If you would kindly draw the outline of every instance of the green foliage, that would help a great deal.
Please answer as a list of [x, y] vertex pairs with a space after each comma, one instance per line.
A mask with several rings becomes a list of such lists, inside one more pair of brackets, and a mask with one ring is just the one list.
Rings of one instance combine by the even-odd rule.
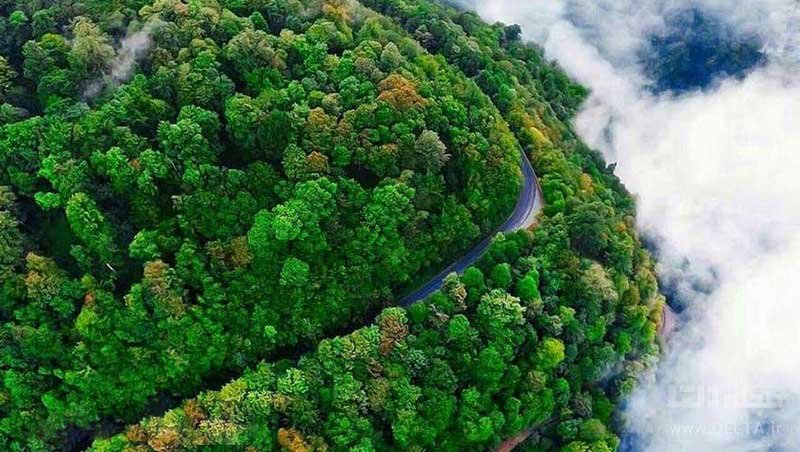
[[280, 280], [280, 284], [284, 286], [291, 286], [300, 288], [306, 285], [309, 279], [309, 265], [302, 261], [291, 256], [284, 264], [281, 273]]
[[[149, 450], [166, 447], [192, 448], [211, 444], [244, 447], [275, 443], [289, 449], [315, 447], [328, 450], [409, 450], [444, 447], [448, 450], [492, 450], [504, 439], [532, 427], [548, 433], [539, 439], [554, 441], [566, 450], [616, 450], [618, 439], [607, 427], [613, 405], [600, 391], [586, 391], [594, 384], [573, 381], [582, 369], [582, 357], [567, 355], [564, 341], [575, 347], [575, 338], [567, 334], [540, 339], [525, 318], [525, 309], [517, 293], [483, 287], [477, 290], [481, 302], [469, 305], [459, 304], [459, 292], [450, 290], [432, 296], [408, 311], [398, 308], [386, 308], [372, 324], [344, 336], [322, 340], [314, 351], [293, 362], [262, 363], [218, 391], [204, 392], [161, 417], [148, 418], [128, 428], [125, 434], [94, 442], [93, 451]], [[448, 278], [447, 288], [473, 281], [491, 262], [503, 245], [504, 240], [497, 240], [488, 254], [461, 278]], [[521, 245], [521, 257], [504, 262], [516, 276], [530, 263], [526, 255], [532, 252], [533, 235], [518, 232], [512, 239]], [[530, 272], [523, 277], [513, 276], [511, 287], [520, 287], [522, 280], [532, 278]], [[219, 426], [225, 424], [225, 435], [220, 437]]]
[[560, 340], [552, 338], [545, 338], [539, 346], [536, 352], [536, 356], [540, 366], [543, 370], [547, 371], [551, 370], [564, 360], [565, 356], [565, 346]]
[[524, 278], [519, 281], [517, 288], [520, 298], [526, 302], [531, 303], [541, 300], [541, 295], [539, 290], [540, 278], [538, 273], [535, 269], [531, 269]]
[[103, 262], [107, 262], [111, 260], [114, 248], [114, 242], [113, 233], [110, 226], [94, 201], [84, 193], [75, 193], [69, 200], [66, 205], [65, 211], [67, 219], [75, 235]]
[[491, 273], [491, 279], [494, 286], [503, 289], [505, 289], [509, 287], [512, 281], [511, 267], [507, 264], [503, 263], [504, 264], [498, 264], [493, 267]]
[[[635, 235], [633, 201], [599, 156], [580, 143], [567, 122], [587, 93], [542, 57], [540, 49], [520, 42], [518, 27], [483, 23], [477, 16], [424, 0], [300, 1], [71, 0], [64, 2], [11, 2], [0, 22], [0, 316], [0, 450], [69, 448], [74, 438], [89, 438], [113, 422], [136, 423], [146, 411], [176, 397], [187, 399], [181, 408], [131, 426], [126, 435], [97, 440], [95, 449], [224, 447], [304, 450], [487, 449], [531, 426], [539, 430], [531, 447], [613, 451], [618, 443], [611, 429], [613, 403], [628, 392], [658, 351], [654, 339], [661, 305], [650, 260]], [[350, 329], [462, 253], [506, 219], [519, 194], [518, 149], [532, 157], [547, 203], [535, 232], [499, 236], [478, 265], [447, 281], [442, 292], [409, 309], [388, 308], [371, 325], [339, 338], [321, 339]], [[121, 36], [144, 29], [153, 42], [134, 62], [130, 80], [115, 71]], [[222, 377], [243, 374], [218, 391], [203, 391]]]
[[[405, 290], [420, 275], [433, 273], [498, 225], [512, 209], [518, 193], [517, 143], [494, 106], [457, 68], [439, 59], [433, 72], [428, 64], [432, 58], [386, 17], [362, 16], [361, 5], [342, 2], [248, 2], [112, 0], [83, 2], [19, 2], [5, 20], [0, 66], [0, 183], [7, 203], [0, 205], [0, 269], [2, 273], [0, 367], [0, 390], [0, 449], [57, 446], [67, 432], [86, 432], [109, 420], [133, 422], [155, 401], [169, 395], [190, 396], [221, 375], [237, 374], [279, 350], [315, 342], [356, 323]], [[121, 38], [138, 30], [149, 35], [148, 48], [134, 54], [131, 79], [119, 72]], [[50, 300], [33, 289], [42, 273], [70, 290]], [[416, 438], [415, 427], [408, 425], [408, 442]]]
[[8, 281], [16, 268], [20, 263], [22, 255], [22, 235], [19, 229], [19, 225], [15, 212], [16, 204], [16, 200], [14, 195], [8, 187], [0, 186], [0, 278], [4, 281]]

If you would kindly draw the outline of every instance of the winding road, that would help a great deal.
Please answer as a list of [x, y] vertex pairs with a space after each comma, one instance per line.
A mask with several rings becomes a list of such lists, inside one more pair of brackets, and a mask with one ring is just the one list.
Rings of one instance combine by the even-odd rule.
[[524, 179], [516, 206], [508, 219], [500, 226], [466, 253], [457, 261], [450, 265], [419, 288], [401, 299], [399, 305], [406, 307], [421, 301], [441, 288], [446, 277], [451, 273], [462, 273], [485, 253], [495, 235], [499, 232], [512, 232], [525, 229], [529, 229], [536, 224], [536, 217], [542, 206], [542, 197], [537, 177], [529, 160], [524, 151], [520, 148], [520, 165]]
[[[415, 291], [402, 298], [399, 304], [405, 308], [426, 298], [441, 288], [446, 277], [453, 272], [461, 274], [484, 254], [490, 245], [493, 238], [499, 232], [512, 232], [525, 229], [530, 229], [536, 224], [537, 215], [543, 206], [541, 190], [535, 173], [529, 159], [524, 151], [520, 148], [520, 165], [524, 179], [520, 192], [519, 198], [513, 212], [505, 222], [466, 253], [457, 261], [447, 267]], [[664, 306], [664, 317], [659, 325], [659, 338], [661, 345], [665, 347], [670, 335], [674, 332], [676, 315], [669, 305]], [[496, 448], [494, 452], [511, 452], [534, 432], [536, 428], [529, 428], [512, 437], [507, 439]]]

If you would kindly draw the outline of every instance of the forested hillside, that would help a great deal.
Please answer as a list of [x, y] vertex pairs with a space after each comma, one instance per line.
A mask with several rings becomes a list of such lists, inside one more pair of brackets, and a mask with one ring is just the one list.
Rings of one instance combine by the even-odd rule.
[[[657, 354], [654, 338], [661, 307], [650, 260], [634, 232], [634, 202], [600, 158], [577, 140], [567, 123], [586, 94], [530, 46], [519, 42], [519, 28], [484, 24], [477, 16], [423, 1], [272, 0], [0, 1], [0, 310], [0, 450], [75, 450], [132, 423], [123, 435], [96, 442], [96, 449], [150, 448], [167, 450], [205, 445], [253, 446], [257, 450], [490, 449], [507, 437], [536, 426], [532, 447], [615, 448], [612, 409]], [[518, 149], [528, 152], [540, 177], [546, 205], [536, 232], [500, 237], [482, 263], [419, 306], [383, 310], [373, 325], [355, 330], [503, 222], [519, 195]], [[162, 417], [136, 422], [153, 412], [180, 405]]]
[[[322, 340], [317, 350], [296, 361], [284, 360], [262, 364], [217, 391], [207, 392], [158, 418], [147, 419], [118, 436], [95, 443], [94, 451], [171, 450], [213, 445], [251, 446], [256, 450], [442, 450], [453, 451], [490, 449], [504, 439], [532, 427], [540, 434], [531, 445], [538, 449], [613, 451], [619, 442], [610, 427], [616, 398], [627, 391], [640, 370], [634, 362], [620, 359], [641, 346], [642, 318], [621, 314], [612, 331], [606, 329], [609, 306], [626, 305], [599, 264], [592, 264], [580, 271], [580, 296], [592, 313], [550, 300], [540, 292], [542, 263], [556, 256], [542, 254], [533, 258], [532, 244], [555, 245], [546, 233], [498, 236], [484, 259], [461, 277], [449, 277], [443, 291], [406, 310], [397, 307], [384, 310], [372, 325], [340, 338]], [[587, 325], [586, 317], [599, 319]], [[649, 282], [641, 287], [653, 290]]]

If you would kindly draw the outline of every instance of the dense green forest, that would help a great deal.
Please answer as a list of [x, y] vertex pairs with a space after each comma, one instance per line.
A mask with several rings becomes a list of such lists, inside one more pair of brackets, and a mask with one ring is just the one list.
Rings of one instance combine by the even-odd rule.
[[[654, 339], [661, 306], [651, 263], [634, 230], [635, 203], [600, 157], [577, 140], [568, 122], [587, 93], [544, 59], [539, 48], [519, 42], [519, 27], [484, 24], [477, 16], [426, 1], [272, 0], [5, 0], [0, 2], [0, 413], [0, 450], [78, 449], [131, 423], [123, 435], [95, 442], [97, 450], [188, 448], [201, 445], [253, 446], [257, 450], [490, 449], [507, 437], [536, 426], [530, 447], [603, 450], [615, 448], [613, 407], [658, 355]], [[519, 148], [528, 153], [539, 175], [546, 204], [536, 230], [499, 238], [477, 267], [449, 280], [444, 291], [407, 310], [388, 306], [504, 222], [520, 190]], [[180, 405], [160, 418], [142, 417]]]
[[386, 308], [371, 325], [343, 337], [323, 340], [315, 351], [294, 362], [286, 360], [262, 364], [217, 391], [206, 392], [160, 417], [145, 420], [112, 439], [97, 441], [93, 451], [166, 450], [221, 444], [252, 447], [256, 450], [335, 451], [411, 450], [484, 450], [530, 427], [539, 427], [536, 450], [614, 451], [619, 441], [609, 428], [614, 408], [613, 399], [628, 391], [639, 370], [621, 358], [639, 345], [631, 341], [642, 334], [643, 320], [629, 314], [617, 320], [613, 332], [608, 332], [605, 318], [631, 301], [620, 300], [616, 287], [598, 263], [590, 264], [579, 273], [583, 299], [598, 320], [586, 324], [587, 315], [575, 307], [553, 302], [540, 292], [542, 261], [556, 256], [533, 256], [533, 242], [555, 249], [560, 245], [544, 231], [534, 235], [526, 232], [497, 237], [479, 265], [469, 268], [462, 277], [450, 276], [443, 291], [408, 309]]

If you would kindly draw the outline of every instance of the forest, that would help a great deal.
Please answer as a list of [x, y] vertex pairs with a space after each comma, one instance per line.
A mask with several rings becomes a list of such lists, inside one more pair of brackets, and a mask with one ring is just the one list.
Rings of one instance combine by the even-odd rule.
[[[521, 41], [519, 26], [483, 23], [475, 14], [425, 0], [16, 0], [2, 0], [0, 9], [0, 450], [180, 450], [214, 446], [253, 450], [492, 450], [509, 437], [532, 431], [520, 450], [615, 450], [620, 423], [615, 407], [649, 371], [660, 353], [655, 338], [662, 306], [652, 263], [635, 230], [635, 202], [599, 155], [579, 141], [568, 123], [588, 93], [545, 59], [540, 48]], [[542, 187], [545, 207], [534, 230], [496, 236], [488, 253], [462, 275], [450, 275], [442, 291], [409, 308], [396, 307], [399, 299], [497, 228], [512, 211], [520, 190], [519, 150], [529, 155]]]
[[767, 59], [764, 51], [766, 44], [754, 34], [736, 32], [730, 27], [696, 9], [688, 9], [675, 12], [667, 17], [666, 24], [667, 31], [650, 37], [648, 51], [642, 51], [640, 57], [647, 76], [653, 80], [650, 84], [649, 89], [657, 94], [667, 92], [679, 95], [694, 90], [706, 90], [726, 77], [738, 79], [743, 79], [750, 71], [764, 65]]

